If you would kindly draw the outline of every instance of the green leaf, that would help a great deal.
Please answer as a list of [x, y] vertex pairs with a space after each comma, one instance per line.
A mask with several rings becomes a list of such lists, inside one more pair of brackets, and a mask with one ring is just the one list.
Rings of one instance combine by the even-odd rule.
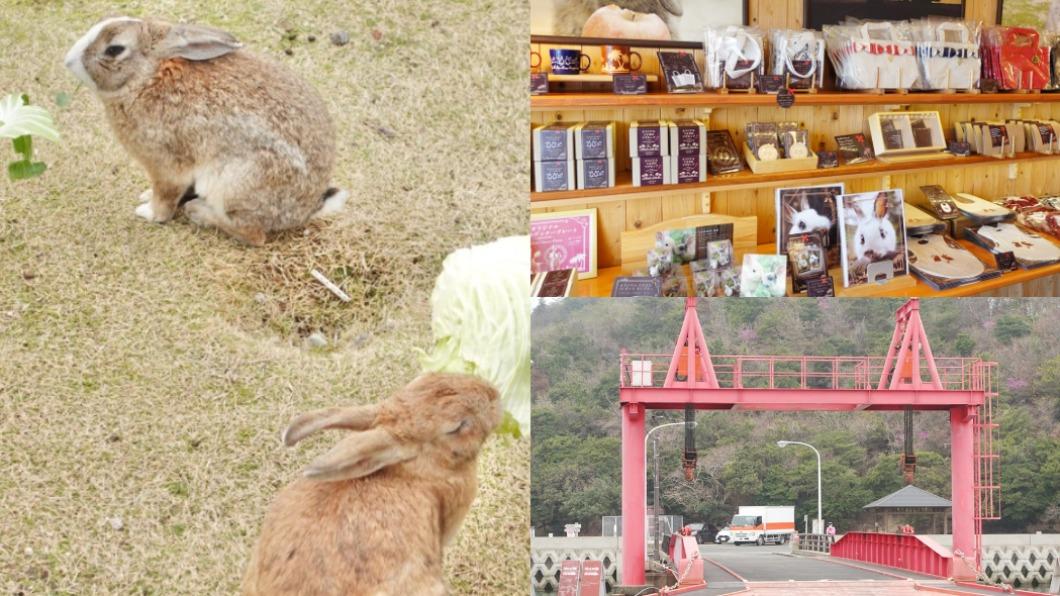
[[42, 175], [46, 169], [46, 165], [42, 162], [32, 162], [28, 160], [13, 162], [8, 165], [8, 175], [11, 180], [24, 180]]
[[15, 152], [21, 155], [24, 161], [28, 161], [32, 159], [32, 136], [28, 135], [23, 135], [12, 140]]

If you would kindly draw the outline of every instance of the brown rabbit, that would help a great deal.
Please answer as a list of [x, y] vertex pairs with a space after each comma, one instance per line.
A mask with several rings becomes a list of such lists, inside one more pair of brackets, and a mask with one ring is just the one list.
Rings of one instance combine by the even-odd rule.
[[380, 404], [318, 410], [296, 417], [283, 433], [283, 441], [288, 447], [325, 428], [353, 431], [328, 452], [313, 460], [302, 477], [282, 490], [269, 509], [242, 585], [244, 595], [314, 594], [323, 595], [429, 596], [447, 594], [442, 572], [443, 549], [456, 533], [476, 494], [476, 459], [483, 442], [500, 421], [498, 393], [492, 386], [474, 376], [427, 372]]
[[230, 34], [206, 27], [172, 24], [159, 20], [118, 17], [98, 22], [67, 53], [65, 65], [98, 95], [113, 131], [126, 150], [146, 169], [152, 188], [141, 195], [137, 215], [154, 222], [169, 222], [183, 202], [187, 217], [199, 225], [216, 227], [247, 244], [262, 245], [268, 232], [301, 227], [314, 215], [327, 215], [340, 210], [347, 193], [328, 186], [335, 159], [335, 130], [320, 94], [287, 68], [250, 53]]

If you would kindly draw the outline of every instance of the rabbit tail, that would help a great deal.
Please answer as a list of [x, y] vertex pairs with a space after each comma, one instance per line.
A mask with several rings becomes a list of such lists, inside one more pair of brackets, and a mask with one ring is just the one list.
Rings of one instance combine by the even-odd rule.
[[348, 192], [342, 189], [331, 187], [326, 190], [322, 197], [322, 204], [319, 210], [314, 213], [312, 218], [320, 218], [334, 215], [342, 211], [349, 196]]

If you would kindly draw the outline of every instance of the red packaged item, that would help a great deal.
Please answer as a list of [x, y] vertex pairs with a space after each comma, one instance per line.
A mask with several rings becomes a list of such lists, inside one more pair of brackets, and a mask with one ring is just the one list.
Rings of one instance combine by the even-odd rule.
[[1060, 210], [1055, 209], [1033, 196], [1013, 196], [1000, 199], [997, 203], [1017, 213], [1017, 222], [1026, 227], [1041, 233], [1049, 234], [1055, 238], [1060, 238]]
[[1000, 89], [1044, 89], [1050, 82], [1050, 47], [1041, 47], [1039, 34], [1035, 29], [1020, 27], [996, 27], [989, 30], [983, 41], [986, 45], [984, 53], [984, 77], [997, 81]]

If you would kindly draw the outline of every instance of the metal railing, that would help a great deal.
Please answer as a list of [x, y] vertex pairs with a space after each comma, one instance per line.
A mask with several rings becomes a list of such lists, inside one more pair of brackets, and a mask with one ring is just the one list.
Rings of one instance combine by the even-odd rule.
[[[865, 390], [877, 387], [883, 374], [885, 358], [879, 357], [743, 355], [714, 355], [710, 358], [720, 388], [761, 389], [848, 389]], [[673, 354], [623, 354], [620, 358], [620, 387], [663, 387]], [[944, 390], [983, 390], [995, 363], [986, 363], [977, 358], [954, 358], [945, 357], [934, 360]], [[920, 377], [927, 382], [928, 370], [923, 366]]]
[[938, 577], [950, 577], [952, 573], [952, 557], [938, 547], [928, 543], [922, 537], [911, 534], [893, 534], [862, 532], [847, 532], [831, 546], [831, 556], [881, 565]]
[[801, 551], [807, 551], [827, 554], [831, 552], [831, 547], [837, 537], [824, 534], [813, 534], [799, 533], [798, 538], [797, 549]]

